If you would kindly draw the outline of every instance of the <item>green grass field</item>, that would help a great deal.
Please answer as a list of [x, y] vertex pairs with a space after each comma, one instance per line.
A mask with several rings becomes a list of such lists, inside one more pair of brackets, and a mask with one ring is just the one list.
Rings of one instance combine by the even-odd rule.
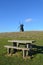
[[[35, 31], [32, 31], [28, 32], [19, 32], [5, 33], [0, 33], [0, 65], [43, 65], [43, 31], [37, 31], [39, 32]], [[22, 52], [19, 52], [14, 55], [10, 56], [12, 55], [7, 55], [7, 52], [5, 47], [4, 49], [4, 45], [12, 45], [12, 43], [8, 43], [8, 40], [10, 40], [12, 39], [16, 40], [14, 39], [21, 40], [35, 40], [37, 42], [33, 43], [37, 46], [38, 50], [36, 54], [35, 52], [33, 56], [34, 56], [32, 59], [30, 58], [23, 59], [22, 56]]]

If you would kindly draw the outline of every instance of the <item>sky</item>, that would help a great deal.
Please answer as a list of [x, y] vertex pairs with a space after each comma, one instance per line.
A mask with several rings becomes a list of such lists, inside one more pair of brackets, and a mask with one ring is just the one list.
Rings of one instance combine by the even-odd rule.
[[19, 28], [18, 28], [22, 22], [24, 25], [24, 30], [27, 31], [43, 31], [43, 0], [0, 0], [0, 32], [15, 32], [19, 31]]

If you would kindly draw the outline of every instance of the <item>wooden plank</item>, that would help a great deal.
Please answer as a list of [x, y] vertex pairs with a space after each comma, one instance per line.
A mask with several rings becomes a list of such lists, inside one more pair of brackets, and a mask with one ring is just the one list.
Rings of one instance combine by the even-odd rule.
[[11, 46], [4, 45], [6, 46], [3, 47], [10, 48], [21, 50], [29, 50], [29, 48], [23, 48]]
[[27, 43], [33, 43], [35, 41], [33, 40], [8, 40], [8, 42], [13, 42], [22, 43], [26, 44]]

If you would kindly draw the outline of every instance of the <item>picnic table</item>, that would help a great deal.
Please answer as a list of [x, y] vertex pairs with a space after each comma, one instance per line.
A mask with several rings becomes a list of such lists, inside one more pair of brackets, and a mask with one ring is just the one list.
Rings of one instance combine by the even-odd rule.
[[[36, 41], [32, 40], [8, 40], [8, 42], [12, 42], [13, 44], [13, 46], [6, 46], [4, 47], [8, 48], [8, 52], [10, 53], [11, 48], [13, 48], [13, 52], [17, 52], [17, 50], [22, 50], [23, 52], [23, 58], [24, 58], [26, 54], [27, 56], [29, 52], [32, 48], [32, 44]], [[19, 47], [19, 45], [24, 45], [25, 47], [26, 48]]]

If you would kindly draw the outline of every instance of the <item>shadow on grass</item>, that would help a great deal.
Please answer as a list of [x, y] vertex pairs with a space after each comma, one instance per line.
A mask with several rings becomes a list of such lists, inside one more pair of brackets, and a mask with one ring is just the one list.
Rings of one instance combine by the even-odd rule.
[[[32, 51], [31, 49], [29, 54], [31, 57], [31, 59], [35, 56], [34, 55], [38, 54], [40, 54], [38, 53], [43, 54], [43, 46], [32, 45]], [[32, 56], [33, 54], [33, 57]]]

